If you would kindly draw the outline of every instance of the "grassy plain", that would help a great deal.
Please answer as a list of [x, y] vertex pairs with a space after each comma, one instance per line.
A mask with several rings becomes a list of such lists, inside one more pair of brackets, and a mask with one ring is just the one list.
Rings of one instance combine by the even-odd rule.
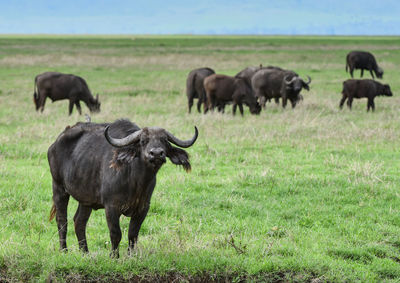
[[[22, 281], [54, 279], [60, 281], [99, 280], [233, 280], [317, 282], [400, 282], [400, 116], [400, 37], [298, 37], [114, 36], [4, 36], [0, 38], [0, 281]], [[68, 101], [47, 103], [43, 114], [35, 113], [32, 99], [34, 75], [51, 70], [76, 74], [85, 78], [93, 93], [100, 93], [102, 112], [91, 117], [94, 122], [113, 121], [124, 116], [142, 126], [161, 126], [182, 138], [192, 137], [194, 124], [201, 131], [198, 141], [190, 150], [192, 171], [189, 175], [169, 162], [160, 170], [150, 210], [140, 232], [138, 245], [132, 258], [127, 255], [127, 231], [129, 219], [122, 216], [121, 259], [109, 259], [109, 234], [103, 210], [95, 211], [89, 220], [87, 234], [90, 253], [84, 256], [79, 252], [72, 219], [77, 206], [74, 200], [70, 201], [69, 211], [68, 254], [59, 253], [56, 223], [47, 221], [52, 203], [51, 178], [46, 157], [47, 149], [65, 127], [85, 119], [75, 111], [71, 117], [67, 116]], [[232, 117], [230, 109], [224, 114], [188, 114], [185, 87], [186, 76], [191, 69], [208, 66], [223, 74], [233, 75], [245, 67], [260, 64], [281, 66], [312, 77], [311, 90], [303, 93], [304, 101], [293, 110], [271, 104], [258, 116], [251, 116], [247, 108], [244, 117]], [[352, 111], [338, 109], [342, 81], [350, 77], [345, 72], [345, 54], [355, 49], [372, 51], [385, 72], [383, 82], [390, 84], [394, 97], [377, 97], [375, 113], [366, 113], [366, 100], [355, 100]]]

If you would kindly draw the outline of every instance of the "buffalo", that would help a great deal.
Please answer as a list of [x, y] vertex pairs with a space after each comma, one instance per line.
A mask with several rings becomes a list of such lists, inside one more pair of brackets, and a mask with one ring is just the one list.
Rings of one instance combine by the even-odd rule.
[[342, 109], [347, 98], [347, 104], [350, 110], [352, 106], [353, 98], [357, 98], [357, 99], [365, 97], [368, 99], [367, 106], [367, 112], [371, 108], [373, 112], [375, 109], [375, 105], [374, 100], [376, 96], [384, 95], [385, 96], [391, 96], [393, 95], [390, 88], [389, 84], [382, 84], [376, 81], [368, 79], [362, 80], [349, 79], [343, 82], [342, 97], [340, 101], [340, 109]]
[[241, 78], [245, 79], [248, 83], [250, 86], [251, 84], [251, 80], [254, 74], [258, 71], [264, 69], [272, 70], [273, 69], [278, 70], [282, 70], [282, 69], [276, 66], [269, 66], [263, 67], [261, 63], [260, 66], [253, 66], [247, 67], [235, 75], [236, 78]]
[[192, 146], [198, 137], [198, 131], [196, 127], [194, 136], [189, 140], [180, 140], [163, 128], [153, 127], [146, 127], [141, 129], [135, 124], [127, 120], [117, 120], [116, 122], [99, 124], [93, 123], [79, 123], [65, 129], [48, 149], [48, 159], [52, 176], [53, 204], [50, 215], [50, 220], [56, 216], [61, 250], [66, 250], [67, 218], [67, 208], [70, 196], [78, 201], [79, 205], [74, 217], [75, 231], [79, 243], [79, 247], [83, 252], [88, 252], [85, 232], [87, 222], [93, 209], [104, 208], [110, 234], [112, 249], [111, 256], [119, 257], [118, 247], [121, 239], [121, 231], [119, 221], [121, 215], [131, 217], [128, 233], [129, 243], [129, 254], [137, 241], [139, 231], [149, 209], [151, 197], [156, 184], [156, 177], [157, 173], [168, 157], [172, 163], [183, 166], [186, 171], [191, 171], [188, 154], [185, 150], [172, 146], [172, 144], [185, 148]]
[[[261, 63], [259, 67], [253, 66], [247, 67], [235, 75], [236, 78], [241, 78], [245, 79], [248, 84], [251, 85], [251, 80], [254, 74], [258, 71], [263, 69], [272, 70], [283, 70], [279, 67], [275, 66], [271, 66], [263, 67]], [[275, 102], [278, 103], [279, 103], [279, 98], [275, 98]], [[268, 100], [270, 101], [271, 99], [269, 98]]]
[[205, 78], [210, 75], [215, 74], [215, 70], [205, 67], [207, 68], [200, 68], [192, 70], [188, 75], [186, 82], [186, 92], [188, 100], [188, 112], [191, 113], [191, 109], [193, 105], [194, 98], [198, 98], [197, 108], [198, 112], [201, 113], [201, 105], [206, 103], [206, 95], [203, 83]]
[[295, 107], [298, 101], [302, 99], [300, 92], [303, 88], [309, 91], [309, 84], [311, 83], [311, 79], [308, 75], [308, 81], [306, 82], [300, 78], [298, 74], [292, 71], [278, 68], [272, 68], [270, 69], [261, 69], [254, 74], [251, 81], [253, 89], [257, 98], [259, 99], [259, 103], [265, 108], [266, 99], [267, 100], [274, 98], [276, 101], [282, 98], [282, 105], [284, 109], [289, 98], [293, 109]]
[[69, 99], [69, 115], [72, 114], [73, 107], [75, 104], [80, 115], [81, 111], [80, 101], [83, 101], [88, 107], [91, 112], [100, 112], [100, 104], [97, 93], [96, 99], [93, 97], [85, 80], [78, 76], [70, 74], [64, 74], [57, 72], [46, 72], [36, 76], [34, 83], [34, 93], [33, 97], [37, 112], [40, 108], [40, 111], [43, 112], [47, 96], [54, 102], [58, 100]]
[[351, 76], [353, 79], [353, 73], [354, 69], [361, 69], [361, 77], [363, 77], [363, 75], [364, 69], [369, 71], [373, 79], [374, 77], [373, 71], [378, 78], [382, 79], [383, 75], [383, 69], [382, 69], [378, 66], [374, 57], [370, 52], [360, 51], [353, 51], [349, 53], [348, 54], [346, 58], [346, 73], [349, 70]]
[[205, 114], [209, 109], [213, 110], [216, 106], [223, 111], [224, 106], [229, 103], [233, 102], [233, 115], [235, 115], [237, 106], [239, 106], [240, 113], [243, 117], [243, 104], [248, 106], [252, 114], [260, 114], [261, 108], [258, 104], [251, 87], [244, 79], [218, 74], [214, 74], [207, 77], [204, 81], [204, 87], [206, 91], [207, 99], [207, 109], [205, 110]]

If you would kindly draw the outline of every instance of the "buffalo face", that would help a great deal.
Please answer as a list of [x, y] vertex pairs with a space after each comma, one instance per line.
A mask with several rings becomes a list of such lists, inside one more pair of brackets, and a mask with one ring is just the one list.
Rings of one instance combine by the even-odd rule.
[[119, 159], [124, 159], [130, 162], [135, 157], [139, 157], [146, 165], [148, 167], [156, 171], [166, 162], [166, 156], [170, 159], [172, 163], [183, 166], [186, 171], [189, 171], [191, 168], [188, 154], [182, 149], [172, 146], [171, 143], [184, 148], [190, 147], [196, 140], [199, 132], [195, 126], [195, 135], [189, 140], [180, 140], [166, 130], [158, 127], [146, 127], [131, 134], [124, 138], [119, 139], [111, 137], [108, 133], [109, 126], [107, 126], [105, 130], [105, 136], [108, 142], [113, 146], [118, 148], [117, 153], [117, 163]]
[[299, 77], [300, 76], [295, 76], [290, 79], [289, 80], [287, 76], [285, 76], [284, 79], [286, 85], [286, 89], [289, 90], [293, 91], [293, 93], [297, 94], [302, 90], [300, 89], [304, 88], [307, 90], [309, 90], [309, 84], [311, 83], [311, 79], [308, 75], [308, 82], [306, 82]]
[[383, 74], [384, 72], [382, 68], [378, 67], [376, 72], [376, 76], [380, 79], [384, 78], [383, 77]]
[[258, 115], [261, 111], [261, 106], [257, 103], [259, 102], [256, 102], [251, 105], [249, 107], [251, 114], [255, 114]]
[[88, 107], [91, 113], [96, 113], [100, 112], [100, 107], [101, 103], [99, 101], [99, 96], [97, 93], [96, 98], [97, 99], [92, 99], [92, 102], [91, 100], [89, 104], [88, 102]]
[[156, 170], [158, 170], [166, 161], [166, 153], [168, 149], [168, 143], [167, 138], [165, 134], [162, 129], [158, 129], [144, 128], [140, 138], [141, 157], [145, 162], [148, 166]]
[[392, 92], [391, 91], [390, 87], [387, 83], [386, 85], [385, 83], [383, 91], [383, 95], [388, 96], [393, 96]]

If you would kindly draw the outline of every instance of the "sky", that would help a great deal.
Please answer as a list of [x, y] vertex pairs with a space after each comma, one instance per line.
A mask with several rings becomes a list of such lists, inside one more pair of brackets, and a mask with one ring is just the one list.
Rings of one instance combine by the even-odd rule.
[[344, 0], [328, 1], [320, 0], [267, 0], [263, 1], [233, 0], [198, 1], [166, 0], [78, 0], [63, 1], [55, 0], [0, 0], [0, 34], [243, 34], [266, 35], [400, 35], [400, 0], [364, 0], [360, 1]]

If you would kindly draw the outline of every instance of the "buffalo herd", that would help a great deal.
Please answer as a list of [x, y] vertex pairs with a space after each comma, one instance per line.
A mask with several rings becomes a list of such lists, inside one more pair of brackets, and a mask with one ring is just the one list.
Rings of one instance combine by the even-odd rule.
[[[180, 148], [188, 148], [194, 144], [198, 136], [197, 127], [192, 138], [187, 140], [181, 140], [165, 129], [156, 127], [148, 127], [140, 128], [135, 124], [127, 120], [118, 120], [113, 123], [93, 123], [89, 120], [85, 123], [79, 122], [72, 127], [68, 126], [48, 149], [48, 160], [52, 178], [53, 204], [50, 214], [50, 219], [56, 218], [61, 250], [66, 250], [67, 222], [67, 207], [71, 196], [79, 202], [74, 218], [75, 233], [81, 250], [87, 253], [86, 225], [92, 211], [104, 208], [111, 240], [112, 256], [119, 257], [118, 248], [121, 238], [119, 219], [122, 214], [131, 218], [128, 231], [129, 251], [133, 249], [138, 237], [139, 230], [149, 210], [151, 196], [155, 187], [157, 173], [168, 158], [174, 164], [182, 166], [187, 172], [191, 170], [188, 153]], [[266, 102], [273, 100], [285, 108], [289, 99], [293, 109], [303, 97], [300, 93], [303, 89], [310, 91], [311, 78], [303, 79], [294, 70], [288, 70], [275, 66], [260, 66], [246, 67], [234, 76], [218, 74], [211, 68], [199, 68], [191, 71], [187, 78], [186, 85], [189, 114], [196, 98], [198, 113], [203, 108], [204, 114], [215, 109], [223, 113], [226, 105], [232, 104], [232, 112], [234, 116], [238, 107], [243, 117], [243, 105], [247, 106], [251, 114], [259, 114], [266, 106]], [[65, 99], [69, 99], [69, 115], [71, 115], [74, 104], [81, 115], [80, 101], [84, 102], [91, 112], [100, 112], [100, 103], [98, 95], [93, 96], [85, 80], [79, 76], [54, 72], [46, 72], [36, 76], [34, 82], [34, 101], [36, 110], [43, 112], [47, 96], [53, 101]], [[341, 109], [346, 101], [351, 110], [353, 98], [368, 98], [367, 111], [375, 109], [374, 98], [379, 95], [392, 96], [389, 85], [368, 79], [362, 80], [350, 79], [343, 82], [342, 98], [339, 105]], [[369, 70], [372, 77], [382, 78], [384, 72], [377, 64], [373, 55], [367, 52], [353, 51], [348, 54], [346, 60], [346, 69], [353, 78], [353, 69], [361, 69], [361, 78], [364, 70]]]
[[[235, 116], [237, 105], [243, 117], [243, 104], [249, 108], [251, 114], [260, 114], [261, 108], [266, 109], [266, 102], [273, 99], [278, 105], [281, 98], [282, 102], [282, 107], [285, 108], [289, 100], [293, 109], [299, 101], [303, 100], [303, 96], [300, 93], [302, 89], [310, 90], [311, 77], [307, 76], [307, 81], [303, 80], [297, 73], [292, 70], [286, 70], [276, 66], [268, 66], [264, 67], [262, 65], [246, 67], [233, 77], [221, 74], [216, 74], [214, 70], [208, 67], [195, 69], [190, 72], [186, 81], [186, 92], [188, 100], [188, 108], [190, 113], [194, 98], [198, 98], [197, 109], [201, 113], [201, 105], [204, 105], [204, 114], [217, 107], [218, 111], [223, 112], [227, 104], [233, 104], [232, 112]], [[341, 109], [346, 99], [348, 99], [347, 105], [351, 108], [353, 98], [359, 98], [366, 97], [368, 100], [367, 111], [375, 109], [374, 98], [379, 95], [392, 96], [389, 85], [380, 83], [373, 80], [356, 80], [352, 79], [343, 82], [342, 98], [339, 105]], [[377, 78], [382, 79], [383, 75], [383, 69], [378, 66], [374, 57], [370, 52], [360, 51], [351, 51], [346, 57], [346, 72], [350, 72], [352, 78], [355, 69], [360, 69], [362, 78], [364, 70], [368, 70], [373, 78], [375, 73]]]

